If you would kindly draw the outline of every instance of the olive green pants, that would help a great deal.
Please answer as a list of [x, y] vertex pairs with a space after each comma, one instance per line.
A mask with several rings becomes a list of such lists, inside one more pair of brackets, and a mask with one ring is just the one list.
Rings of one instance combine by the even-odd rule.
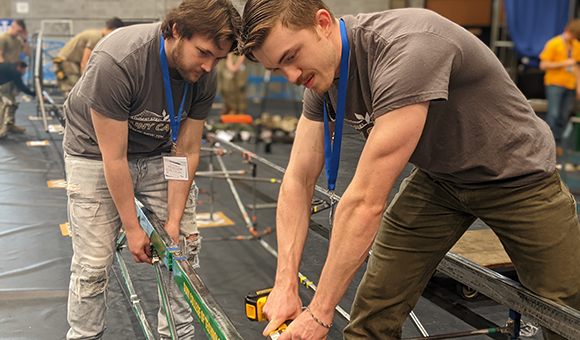
[[66, 95], [69, 93], [81, 77], [80, 65], [76, 63], [70, 62], [65, 60], [55, 63], [55, 71], [57, 82], [60, 87], [62, 92]]
[[15, 114], [19, 104], [16, 99], [20, 91], [13, 82], [8, 82], [0, 86], [0, 96], [5, 98], [1, 104], [0, 114], [4, 114], [4, 125], [15, 125]]
[[[344, 339], [400, 339], [402, 334], [402, 324], [415, 305], [438, 264], [448, 251], [478, 217], [496, 233], [513, 263], [522, 284], [533, 292], [550, 299], [562, 302], [576, 309], [580, 309], [580, 227], [574, 199], [557, 172], [545, 179], [531, 184], [514, 188], [500, 188], [466, 189], [433, 179], [424, 172], [416, 169], [402, 184], [399, 192], [385, 213], [368, 262], [367, 269], [358, 289], [352, 309], [351, 321], [344, 331]], [[551, 340], [564, 338], [544, 329], [544, 339]]]
[[246, 90], [248, 81], [248, 77], [245, 70], [241, 70], [236, 73], [230, 72], [225, 64], [225, 61], [221, 61], [218, 65], [218, 90], [221, 96], [226, 110], [233, 110], [239, 113], [244, 112], [247, 107], [247, 97]]

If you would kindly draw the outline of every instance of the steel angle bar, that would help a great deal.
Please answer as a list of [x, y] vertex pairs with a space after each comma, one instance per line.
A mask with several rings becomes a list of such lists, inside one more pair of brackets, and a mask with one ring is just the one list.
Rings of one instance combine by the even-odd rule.
[[224, 174], [224, 177], [228, 184], [240, 211], [242, 213], [244, 221], [246, 222], [247, 227], [254, 236], [257, 232], [254, 230], [253, 223], [240, 198], [236, 188], [229, 175], [229, 173], [220, 155], [216, 155], [216, 158]]
[[463, 337], [470, 337], [475, 335], [486, 334], [491, 334], [498, 333], [509, 334], [510, 329], [503, 327], [505, 328], [491, 328], [472, 331], [461, 332], [444, 334], [438, 335], [431, 335], [433, 336], [424, 335], [423, 337], [411, 338], [407, 338], [402, 340], [432, 340], [453, 339]]
[[173, 271], [173, 276], [176, 283], [198, 319], [209, 339], [216, 340], [242, 340], [241, 336], [224, 312], [215, 300], [201, 279], [194, 270], [190, 262], [184, 258], [177, 245], [165, 231], [163, 223], [154, 215], [149, 211], [143, 210], [137, 201], [136, 204], [137, 213], [141, 226], [147, 233], [161, 260], [169, 268]]
[[213, 177], [217, 176], [234, 175], [245, 175], [247, 172], [244, 170], [235, 170], [231, 171], [197, 171], [195, 175], [201, 177]]
[[126, 264], [121, 254], [122, 249], [121, 244], [124, 238], [124, 232], [117, 243], [116, 258], [120, 268], [129, 296], [130, 301], [139, 323], [146, 339], [149, 340], [154, 340], [155, 337], [145, 316], [144, 311], [140, 303], [140, 301], [132, 283]]
[[494, 271], [476, 264], [456, 254], [449, 252], [441, 262], [437, 269], [451, 278], [476, 290], [493, 300], [519, 313], [561, 335], [569, 339], [580, 339], [580, 312], [570, 307], [562, 305], [533, 293], [518, 283]]
[[[260, 182], [277, 184], [281, 183], [281, 180], [273, 178], [268, 178], [252, 177], [244, 176], [228, 175], [229, 178], [233, 180], [242, 180], [256, 182]], [[211, 177], [221, 179], [225, 179], [226, 177], [227, 176], [220, 174], [216, 174], [218, 175], [208, 175], [205, 177]]]
[[41, 110], [45, 131], [48, 131], [48, 124], [46, 110], [44, 104], [42, 93], [41, 75], [40, 72], [42, 72], [42, 59], [43, 37], [43, 32], [41, 29], [38, 34], [36, 48], [35, 60], [34, 64], [35, 66], [34, 75], [34, 79], [35, 87], [37, 95], [37, 100]]

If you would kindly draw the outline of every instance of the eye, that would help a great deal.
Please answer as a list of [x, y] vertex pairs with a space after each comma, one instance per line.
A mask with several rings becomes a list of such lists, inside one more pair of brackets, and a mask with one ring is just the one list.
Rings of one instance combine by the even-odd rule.
[[293, 61], [294, 60], [296, 55], [295, 54], [291, 54], [293, 55], [288, 56], [285, 61], [285, 63], [289, 63]]

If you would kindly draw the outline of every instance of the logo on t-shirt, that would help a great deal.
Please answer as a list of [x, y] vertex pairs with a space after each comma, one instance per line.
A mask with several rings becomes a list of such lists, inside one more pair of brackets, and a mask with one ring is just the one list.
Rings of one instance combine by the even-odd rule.
[[354, 117], [358, 120], [351, 120], [345, 119], [346, 123], [350, 125], [362, 134], [367, 139], [374, 125], [374, 121], [371, 115], [367, 111], [364, 116], [355, 112]]
[[170, 131], [170, 121], [169, 116], [164, 109], [161, 115], [151, 111], [145, 110], [139, 114], [129, 117], [129, 129], [138, 133], [158, 139], [167, 139]]

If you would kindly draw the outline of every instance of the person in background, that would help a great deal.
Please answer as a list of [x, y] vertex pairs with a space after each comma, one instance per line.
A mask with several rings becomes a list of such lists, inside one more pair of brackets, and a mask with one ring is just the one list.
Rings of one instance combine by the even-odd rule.
[[563, 33], [549, 40], [542, 51], [539, 56], [540, 60], [539, 68], [545, 72], [544, 81], [548, 106], [545, 120], [552, 132], [557, 145], [560, 146], [563, 133], [573, 107], [574, 99], [580, 99], [580, 89], [577, 85], [580, 78], [580, 70], [577, 64], [580, 60], [580, 42], [577, 40], [580, 35], [580, 20], [576, 19], [569, 22], [566, 26]]
[[[205, 120], [209, 114], [217, 89], [215, 65], [235, 48], [241, 25], [240, 15], [229, 0], [186, 0], [167, 14], [163, 22], [130, 26], [117, 31], [101, 41], [94, 49], [85, 71], [64, 104], [66, 123], [63, 145], [65, 155], [69, 216], [73, 250], [67, 316], [70, 327], [66, 339], [100, 339], [105, 331], [106, 295], [109, 275], [121, 226], [125, 233], [127, 244], [136, 262], [151, 263], [150, 239], [139, 223], [135, 203], [136, 198], [161, 221], [170, 237], [178, 244], [184, 239], [185, 247], [182, 251], [195, 269], [198, 265], [200, 239], [195, 216], [197, 188], [194, 179], [199, 159]], [[164, 270], [161, 275], [165, 275], [169, 286], [168, 301], [174, 315], [177, 338], [190, 340], [194, 337], [194, 329], [190, 306], [168, 272]], [[161, 339], [171, 339], [165, 312], [160, 301], [158, 329]]]
[[218, 64], [218, 88], [225, 108], [220, 113], [220, 115], [227, 114], [244, 114], [247, 107], [247, 97], [246, 90], [248, 79], [244, 62], [245, 60], [245, 56], [239, 56], [233, 53], [229, 53], [226, 60], [222, 61]]
[[[274, 287], [263, 309], [270, 321], [263, 334], [274, 330], [286, 320], [293, 320], [279, 339], [319, 340], [327, 338], [336, 307], [363, 262], [369, 259], [352, 306], [350, 323], [344, 330], [345, 340], [401, 339], [403, 323], [417, 302], [440, 261], [478, 217], [486, 223], [500, 239], [512, 261], [523, 286], [540, 295], [576, 309], [580, 309], [580, 229], [575, 200], [555, 169], [556, 155], [554, 139], [547, 124], [539, 118], [492, 51], [474, 35], [455, 23], [429, 10], [413, 8], [335, 17], [325, 3], [319, 0], [248, 0], [244, 8], [241, 51], [248, 59], [260, 61], [267, 70], [278, 70], [292, 83], [306, 86], [303, 109], [278, 199], [276, 223], [279, 254]], [[333, 215], [332, 235], [327, 256], [314, 297], [304, 309], [298, 293], [298, 272], [309, 228], [311, 203], [316, 183], [326, 162], [328, 190], [335, 190], [342, 127], [344, 123], [353, 127], [366, 138], [364, 149], [350, 164], [356, 164], [356, 170]], [[388, 204], [389, 194], [408, 162], [416, 167], [402, 183], [396, 197]], [[544, 340], [564, 339], [545, 329]]]
[[[22, 78], [26, 72], [27, 64], [23, 60], [19, 60], [14, 63], [0, 63], [0, 86], [7, 83], [12, 81], [16, 88], [30, 96], [36, 96], [35, 92], [31, 90], [23, 83]], [[8, 131], [7, 125], [4, 124], [5, 115], [5, 111], [9, 105], [2, 100], [0, 103], [0, 138], [5, 137]]]
[[120, 19], [115, 17], [107, 21], [105, 29], [96, 29], [86, 30], [78, 34], [68, 41], [58, 54], [54, 60], [56, 80], [62, 92], [67, 96], [70, 91], [78, 81], [81, 76], [84, 72], [92, 51], [98, 42], [103, 38], [119, 28], [124, 27], [124, 22]]
[[[21, 53], [28, 57], [30, 54], [30, 47], [27, 40], [28, 36], [25, 21], [20, 19], [13, 21], [8, 31], [0, 35], [0, 62], [11, 63], [16, 63], [20, 58]], [[0, 86], [0, 96], [5, 106], [4, 110], [5, 118], [6, 131], [21, 134], [25, 132], [25, 128], [22, 128], [15, 125], [15, 114], [19, 105], [15, 98], [20, 91], [12, 81]]]

